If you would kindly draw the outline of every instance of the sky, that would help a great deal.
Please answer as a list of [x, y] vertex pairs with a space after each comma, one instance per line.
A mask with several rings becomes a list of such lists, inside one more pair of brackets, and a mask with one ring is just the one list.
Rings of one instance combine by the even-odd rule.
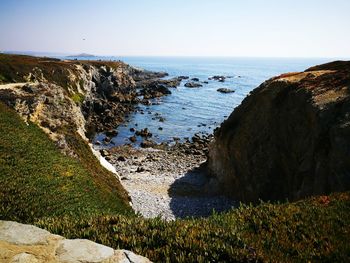
[[251, 57], [297, 57], [350, 58], [350, 0], [150, 0], [0, 0], [0, 51], [35, 51], [70, 54], [87, 53], [98, 55], [137, 56], [228, 56]]

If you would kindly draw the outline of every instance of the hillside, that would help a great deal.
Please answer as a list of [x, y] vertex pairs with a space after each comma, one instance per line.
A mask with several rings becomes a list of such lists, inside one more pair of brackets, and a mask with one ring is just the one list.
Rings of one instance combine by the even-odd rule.
[[350, 196], [348, 192], [329, 196], [318, 196], [294, 203], [277, 204], [263, 203], [255, 207], [244, 205], [228, 213], [214, 215], [208, 218], [181, 220], [166, 222], [158, 218], [153, 219], [131, 218], [120, 216], [102, 216], [73, 219], [68, 217], [39, 220], [36, 225], [69, 238], [87, 238], [111, 247], [129, 249], [135, 253], [143, 255], [156, 262], [350, 262]]
[[61, 153], [47, 135], [33, 123], [26, 125], [13, 110], [0, 103], [0, 183], [0, 219], [15, 220], [22, 222], [32, 222], [40, 218], [60, 215], [85, 216], [92, 214], [125, 214], [132, 215], [133, 213], [128, 203], [128, 198], [127, 194], [118, 181], [114, 174], [101, 167], [99, 163], [86, 144], [81, 141], [76, 133], [67, 134], [68, 143], [75, 151], [79, 158], [74, 158]]
[[283, 74], [266, 81], [253, 91], [233, 112], [217, 131], [209, 152], [208, 166], [212, 175], [211, 190], [222, 191], [236, 199], [247, 202], [256, 202], [260, 199], [267, 200], [296, 200], [313, 195], [327, 194], [337, 191], [345, 191], [350, 189], [350, 161], [349, 157], [350, 141], [350, 62], [339, 61], [314, 67], [304, 72]]
[[[216, 133], [209, 155], [208, 165], [212, 172], [211, 190], [217, 190], [231, 194], [248, 203], [262, 197], [269, 199], [279, 199], [287, 194], [299, 199], [307, 194], [296, 195], [295, 184], [280, 185], [282, 180], [271, 181], [267, 168], [274, 164], [293, 169], [299, 153], [324, 148], [328, 150], [329, 156], [322, 151], [311, 159], [323, 164], [318, 166], [334, 175], [321, 177], [314, 181], [319, 186], [325, 186], [331, 180], [330, 188], [307, 192], [316, 195], [297, 202], [242, 204], [237, 208], [222, 214], [213, 213], [211, 217], [179, 219], [168, 222], [160, 218], [146, 219], [134, 214], [130, 207], [128, 195], [121, 185], [118, 176], [104, 169], [92, 152], [88, 140], [89, 134], [98, 131], [115, 132], [114, 128], [123, 122], [125, 117], [140, 100], [139, 95], [163, 96], [169, 94], [163, 85], [177, 85], [179, 79], [158, 79], [166, 74], [135, 69], [121, 62], [87, 61], [66, 61], [44, 58], [0, 54], [0, 220], [10, 220], [32, 224], [64, 237], [88, 239], [115, 249], [126, 249], [158, 262], [348, 262], [350, 258], [350, 196], [346, 182], [348, 167], [347, 152], [348, 148], [349, 74], [347, 63], [334, 63], [313, 68], [306, 72], [286, 74], [269, 80], [256, 89], [232, 114]], [[308, 132], [316, 117], [326, 120], [326, 125], [316, 125], [317, 130], [332, 124], [332, 129], [325, 130], [337, 147], [331, 147], [300, 131]], [[232, 184], [232, 165], [244, 167], [248, 163], [253, 169], [260, 169], [260, 177], [250, 174], [253, 184]], [[268, 147], [278, 142], [289, 143], [277, 149], [281, 154], [270, 154]], [[301, 179], [317, 175], [312, 168], [299, 175]], [[241, 125], [246, 119], [251, 129], [241, 130]], [[304, 112], [306, 105], [319, 108], [316, 112], [312, 110]], [[265, 137], [271, 131], [275, 131], [278, 137]], [[276, 117], [282, 126], [276, 130]], [[324, 192], [340, 192], [327, 195], [318, 195]], [[0, 258], [5, 256], [0, 243]], [[332, 155], [335, 148], [334, 159], [323, 159]], [[273, 183], [266, 189], [266, 180]], [[266, 147], [257, 143], [267, 142]], [[345, 183], [342, 187], [338, 187], [339, 182]], [[161, 94], [159, 87], [167, 92]], [[285, 148], [290, 149], [285, 157]]]

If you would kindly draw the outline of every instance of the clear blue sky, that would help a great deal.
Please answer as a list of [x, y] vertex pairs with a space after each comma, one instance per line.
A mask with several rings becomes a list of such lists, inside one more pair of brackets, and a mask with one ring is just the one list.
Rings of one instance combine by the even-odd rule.
[[283, 57], [350, 57], [350, 0], [203, 0], [34, 0], [0, 0], [0, 50], [22, 50], [71, 53], [70, 54], [85, 52], [100, 55], [148, 55], [195, 56], [238, 56]]

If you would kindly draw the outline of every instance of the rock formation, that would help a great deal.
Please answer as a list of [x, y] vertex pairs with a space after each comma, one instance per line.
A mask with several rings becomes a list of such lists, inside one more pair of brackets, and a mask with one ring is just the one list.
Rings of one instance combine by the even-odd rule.
[[235, 91], [231, 89], [225, 88], [221, 88], [217, 89], [218, 92], [223, 93], [234, 93]]
[[[94, 133], [113, 129], [123, 122], [126, 115], [134, 109], [134, 105], [140, 101], [138, 95], [144, 95], [147, 99], [172, 93], [167, 88], [179, 84], [179, 80], [162, 80], [168, 73], [160, 72], [152, 72], [134, 68], [122, 62], [63, 60], [15, 55], [0, 54], [0, 100], [17, 111], [25, 121], [30, 121], [35, 123], [49, 135], [66, 154], [75, 155], [67, 144], [65, 138], [66, 132], [78, 132], [83, 139]], [[143, 93], [137, 89], [142, 89], [148, 91]]]
[[196, 88], [204, 86], [200, 84], [195, 82], [188, 82], [183, 86], [190, 88]]
[[276, 200], [296, 200], [306, 196], [346, 190], [350, 188], [350, 62], [338, 61], [311, 68], [304, 72], [284, 74], [266, 81], [253, 91], [234, 111], [215, 133], [215, 138], [210, 148], [208, 160], [208, 167], [212, 177], [208, 188], [221, 191], [241, 201]]
[[115, 250], [109, 247], [84, 239], [66, 239], [61, 236], [51, 234], [47, 231], [31, 225], [20, 224], [16, 222], [6, 221], [0, 221], [0, 261], [4, 263], [77, 263], [81, 262], [108, 263], [147, 263], [151, 262], [147, 258], [137, 255], [130, 251], [124, 250]]

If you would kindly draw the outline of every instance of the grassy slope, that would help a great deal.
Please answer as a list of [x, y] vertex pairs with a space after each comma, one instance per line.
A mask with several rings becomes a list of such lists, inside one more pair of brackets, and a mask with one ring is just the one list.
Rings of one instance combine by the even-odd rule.
[[97, 67], [108, 66], [117, 69], [115, 68], [127, 67], [123, 62], [99, 61], [65, 61], [53, 58], [37, 57], [22, 55], [0, 54], [0, 84], [19, 82], [26, 82], [24, 76], [28, 76], [30, 72], [33, 73], [34, 68], [39, 68], [44, 76], [50, 83], [54, 83], [66, 89], [69, 85], [74, 88], [76, 84], [76, 80], [72, 81], [69, 77], [70, 73], [76, 73], [76, 64], [84, 66], [92, 65]]
[[[75, 237], [87, 238], [117, 248], [130, 249], [159, 262], [220, 262], [229, 262], [253, 260], [267, 262], [271, 261], [278, 262], [350, 262], [350, 194], [346, 193], [314, 198], [290, 204], [262, 204], [256, 207], [242, 207], [227, 214], [215, 215], [207, 219], [178, 220], [174, 222], [165, 222], [159, 219], [148, 220], [133, 216], [131, 209], [126, 205], [127, 197], [119, 182], [107, 171], [99, 165], [87, 146], [76, 134], [65, 131], [68, 144], [79, 157], [79, 160], [62, 155], [44, 133], [35, 125], [26, 126], [19, 118], [16, 113], [0, 103], [0, 219], [13, 220], [37, 224], [53, 232], [71, 238]], [[19, 82], [38, 65], [44, 70], [44, 75], [51, 81], [63, 86], [67, 85], [67, 69], [73, 70], [72, 63], [43, 58], [36, 58], [25, 56], [0, 55], [0, 83]], [[84, 65], [89, 62], [79, 62]]]
[[67, 135], [68, 142], [79, 156], [80, 162], [75, 159], [62, 155], [44, 133], [35, 125], [26, 125], [14, 111], [0, 103], [0, 219], [34, 223], [53, 232], [71, 238], [87, 238], [117, 248], [129, 249], [159, 262], [245, 262], [249, 260], [268, 262], [305, 262], [309, 260], [320, 262], [346, 262], [350, 260], [350, 193], [337, 194], [327, 197], [318, 197], [290, 204], [262, 204], [256, 207], [244, 206], [227, 214], [215, 215], [207, 219], [178, 220], [174, 222], [165, 222], [159, 219], [145, 219], [132, 216], [130, 209], [126, 204], [117, 180], [113, 180], [110, 174], [100, 166], [90, 152], [88, 146], [72, 133]]
[[246, 262], [250, 260], [262, 262], [350, 262], [350, 193], [342, 193], [329, 196], [317, 197], [289, 204], [274, 204], [264, 203], [257, 206], [243, 206], [226, 214], [216, 215], [206, 219], [178, 220], [171, 222], [165, 222], [159, 219], [128, 218], [123, 216], [100, 216], [81, 219], [61, 218], [55, 218], [40, 220], [36, 224], [53, 232], [71, 238], [86, 238], [117, 248], [129, 249], [146, 256], [155, 261], [161, 262]]
[[33, 68], [39, 68], [43, 74], [50, 82], [55, 83], [65, 88], [66, 88], [68, 83], [70, 83], [69, 74], [69, 70], [73, 72], [75, 71], [74, 63], [61, 61], [57, 59], [49, 58], [43, 58], [21, 55], [16, 55], [0, 54], [0, 84], [5, 83], [22, 82], [26, 82], [24, 76], [28, 76], [29, 73], [33, 72]]
[[27, 125], [18, 117], [16, 113], [0, 103], [0, 219], [15, 220], [23, 222], [31, 222], [36, 219], [46, 216], [71, 215], [80, 216], [95, 213], [132, 214], [131, 209], [127, 204], [127, 196], [116, 178], [110, 173], [99, 165], [86, 144], [75, 134], [67, 135], [68, 140], [80, 157], [80, 161], [60, 153], [52, 141], [34, 124]]

